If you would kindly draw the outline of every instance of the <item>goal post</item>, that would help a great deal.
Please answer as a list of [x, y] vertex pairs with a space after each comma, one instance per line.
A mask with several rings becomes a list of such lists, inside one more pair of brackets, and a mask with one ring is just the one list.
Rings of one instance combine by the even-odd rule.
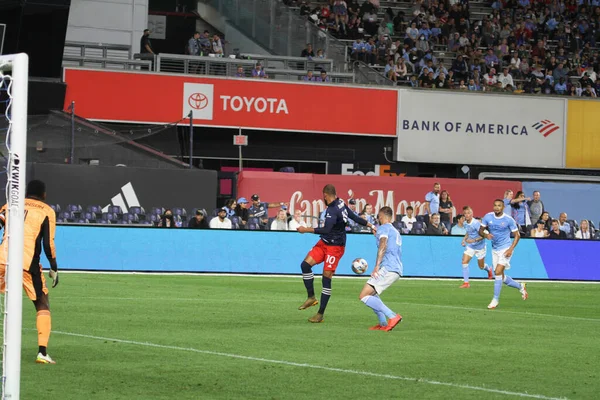
[[7, 208], [5, 231], [5, 239], [8, 245], [7, 263], [5, 275], [6, 289], [4, 298], [3, 321], [2, 400], [20, 399], [21, 340], [22, 328], [22, 292], [24, 225], [24, 205], [26, 178], [27, 124], [28, 76], [28, 54], [21, 53], [12, 55], [0, 55], [0, 86], [4, 108], [4, 126], [6, 126], [7, 176], [6, 196]]

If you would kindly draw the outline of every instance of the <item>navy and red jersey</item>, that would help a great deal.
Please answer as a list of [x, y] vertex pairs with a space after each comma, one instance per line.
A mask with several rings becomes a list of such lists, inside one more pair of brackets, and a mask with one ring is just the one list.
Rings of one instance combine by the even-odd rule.
[[315, 228], [314, 232], [320, 236], [325, 244], [335, 246], [345, 246], [346, 242], [346, 230], [345, 230], [348, 219], [350, 219], [363, 226], [367, 226], [368, 222], [354, 213], [341, 199], [337, 198], [329, 204], [326, 210], [324, 227], [320, 228]]

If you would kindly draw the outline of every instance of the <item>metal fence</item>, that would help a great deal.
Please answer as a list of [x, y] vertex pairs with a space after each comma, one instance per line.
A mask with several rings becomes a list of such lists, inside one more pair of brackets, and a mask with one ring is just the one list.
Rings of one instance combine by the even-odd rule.
[[275, 54], [287, 56], [299, 56], [307, 43], [312, 43], [314, 50], [323, 49], [326, 57], [334, 60], [337, 71], [347, 71], [348, 51], [347, 46], [305, 18], [300, 16], [297, 9], [292, 9], [286, 6], [278, 0], [202, 0], [215, 8], [246, 35], [252, 37], [255, 41]]

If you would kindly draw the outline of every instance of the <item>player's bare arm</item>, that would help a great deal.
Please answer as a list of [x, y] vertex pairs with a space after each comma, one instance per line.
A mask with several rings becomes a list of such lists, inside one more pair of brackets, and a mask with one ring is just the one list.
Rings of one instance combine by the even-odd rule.
[[381, 264], [387, 248], [387, 237], [381, 237], [379, 242], [379, 246], [377, 254], [376, 263], [372, 274], [371, 275], [372, 277], [376, 277], [380, 268]]
[[517, 245], [520, 240], [520, 234], [518, 230], [514, 232], [514, 239], [511, 246], [510, 246], [504, 254], [507, 257], [511, 257], [514, 251], [514, 249]]
[[480, 226], [479, 230], [479, 234], [482, 238], [486, 238], [489, 240], [491, 240], [493, 237], [494, 236], [490, 233], [485, 234], [486, 227], [484, 226]]

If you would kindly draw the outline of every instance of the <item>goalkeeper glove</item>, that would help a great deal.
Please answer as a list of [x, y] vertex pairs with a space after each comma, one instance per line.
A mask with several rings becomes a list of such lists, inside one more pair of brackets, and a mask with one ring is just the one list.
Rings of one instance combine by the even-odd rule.
[[56, 287], [57, 286], [59, 282], [58, 269], [55, 259], [54, 258], [51, 262], [51, 268], [49, 272], [49, 276], [52, 280], [53, 281], [52, 288]]

